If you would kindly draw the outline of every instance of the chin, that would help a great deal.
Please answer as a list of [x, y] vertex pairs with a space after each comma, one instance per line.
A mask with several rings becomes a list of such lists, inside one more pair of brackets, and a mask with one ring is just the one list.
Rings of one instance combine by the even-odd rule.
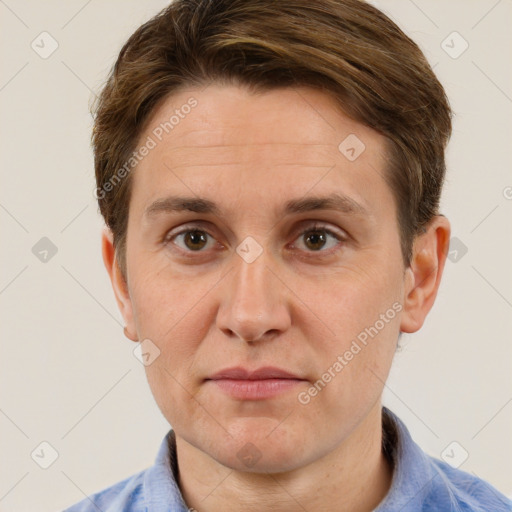
[[278, 421], [274, 418], [240, 418], [232, 422], [227, 428], [230, 435], [225, 434], [219, 442], [212, 441], [210, 455], [220, 463], [229, 468], [238, 471], [256, 473], [280, 473], [290, 471], [306, 464], [309, 460], [314, 458], [308, 451], [303, 430], [294, 425], [287, 425], [282, 420]]
[[275, 474], [288, 472], [304, 466], [308, 461], [299, 456], [295, 447], [280, 447], [279, 451], [268, 449], [260, 449], [253, 443], [249, 441], [236, 451], [235, 456], [231, 450], [228, 454], [223, 450], [214, 457], [221, 464], [235, 471], [259, 474]]

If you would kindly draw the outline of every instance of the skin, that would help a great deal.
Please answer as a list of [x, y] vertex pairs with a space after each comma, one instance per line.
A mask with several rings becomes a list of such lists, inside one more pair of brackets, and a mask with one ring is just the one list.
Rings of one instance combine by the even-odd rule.
[[[109, 229], [105, 229], [102, 240], [103, 256], [126, 327], [127, 336], [134, 341], [150, 339], [162, 352], [146, 369], [148, 381], [160, 409], [176, 433], [180, 486], [187, 505], [203, 512], [231, 509], [267, 511], [369, 511], [379, 504], [390, 488], [392, 471], [381, 452], [381, 394], [390, 369], [399, 332], [417, 332], [434, 303], [444, 267], [450, 235], [449, 221], [441, 215], [432, 219], [426, 231], [415, 239], [412, 264], [403, 266], [394, 196], [384, 179], [385, 157], [384, 136], [346, 117], [326, 94], [309, 88], [284, 88], [254, 95], [240, 86], [211, 84], [207, 88], [182, 90], [160, 104], [139, 140], [143, 141], [193, 95], [199, 104], [139, 163], [134, 173], [127, 234], [127, 283], [119, 270]], [[236, 400], [205, 379], [221, 369], [237, 366], [253, 369], [269, 365], [283, 368], [305, 379], [288, 391], [264, 400]], [[298, 400], [299, 393], [307, 392], [350, 347], [357, 335], [376, 322], [395, 303], [402, 309], [305, 405]], [[365, 208], [366, 214], [323, 209], [285, 215], [281, 211], [287, 200], [335, 192], [348, 196]], [[221, 213], [161, 212], [149, 217], [144, 212], [155, 201], [170, 195], [201, 197], [217, 202]], [[355, 134], [366, 145], [363, 153], [351, 162], [337, 148], [349, 134]], [[250, 264], [235, 251], [248, 235], [258, 243], [263, 252]], [[175, 234], [183, 228], [203, 230], [203, 244]], [[322, 230], [325, 239], [311, 239], [314, 223], [341, 236], [341, 241]], [[241, 455], [248, 450], [261, 458], [249, 467]]]

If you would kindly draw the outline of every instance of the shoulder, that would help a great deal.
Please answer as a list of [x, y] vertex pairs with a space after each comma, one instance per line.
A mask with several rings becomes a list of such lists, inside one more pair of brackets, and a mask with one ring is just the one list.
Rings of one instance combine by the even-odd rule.
[[435, 507], [440, 510], [459, 512], [507, 512], [512, 512], [512, 501], [484, 480], [474, 475], [453, 467], [445, 462], [428, 455], [435, 473], [430, 491], [425, 501], [424, 510], [431, 510]]
[[96, 512], [100, 510], [103, 512], [110, 512], [122, 510], [126, 512], [145, 512], [144, 503], [144, 476], [147, 470], [144, 470], [94, 494], [88, 496], [79, 502], [64, 510], [63, 512]]
[[112, 512], [116, 511], [131, 512], [165, 511], [172, 510], [184, 512], [187, 508], [176, 480], [177, 472], [174, 433], [171, 429], [162, 440], [157, 456], [153, 465], [101, 491], [86, 497], [71, 507], [67, 508], [64, 512]]
[[403, 512], [429, 512], [435, 510], [446, 512], [512, 512], [512, 501], [488, 483], [475, 475], [468, 473], [426, 453], [414, 442], [406, 426], [393, 412], [383, 407], [383, 450], [393, 466], [393, 477], [390, 490], [376, 511], [381, 512], [395, 512], [399, 510]]

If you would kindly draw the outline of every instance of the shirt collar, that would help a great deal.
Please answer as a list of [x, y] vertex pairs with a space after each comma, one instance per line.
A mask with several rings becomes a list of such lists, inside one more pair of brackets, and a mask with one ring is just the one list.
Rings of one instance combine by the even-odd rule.
[[[405, 425], [395, 414], [383, 406], [382, 411], [383, 437], [383, 449], [393, 468], [393, 474], [390, 490], [384, 499], [373, 512], [388, 512], [421, 510], [421, 505], [431, 490], [433, 480], [438, 474], [428, 457], [414, 441]], [[147, 470], [144, 477], [144, 487], [145, 503], [150, 511], [157, 512], [187, 512], [188, 508], [184, 501], [180, 490], [178, 486], [179, 474], [177, 463], [175, 433], [171, 428], [164, 438], [160, 446], [154, 465]]]
[[413, 511], [422, 510], [422, 505], [425, 501], [432, 488], [434, 478], [439, 474], [427, 455], [413, 440], [406, 426], [395, 414], [384, 406], [382, 410], [383, 424], [383, 450], [387, 450], [393, 466], [393, 473], [391, 485], [387, 495], [373, 512]]
[[178, 475], [175, 434], [172, 428], [164, 438], [160, 446], [154, 465], [150, 467], [144, 476], [144, 502], [148, 510], [155, 512], [188, 512], [188, 508], [184, 501], [180, 490], [178, 486]]

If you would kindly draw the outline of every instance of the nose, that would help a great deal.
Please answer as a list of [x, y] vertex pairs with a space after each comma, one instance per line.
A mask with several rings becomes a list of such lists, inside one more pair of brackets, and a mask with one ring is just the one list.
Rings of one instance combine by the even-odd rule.
[[283, 276], [279, 276], [279, 272], [271, 267], [265, 251], [256, 260], [249, 263], [240, 258], [235, 264], [235, 269], [231, 272], [223, 286], [220, 305], [217, 317], [217, 326], [229, 337], [247, 342], [255, 342], [275, 337], [284, 332], [291, 326], [291, 320], [289, 310], [289, 300], [291, 293], [283, 281]]

